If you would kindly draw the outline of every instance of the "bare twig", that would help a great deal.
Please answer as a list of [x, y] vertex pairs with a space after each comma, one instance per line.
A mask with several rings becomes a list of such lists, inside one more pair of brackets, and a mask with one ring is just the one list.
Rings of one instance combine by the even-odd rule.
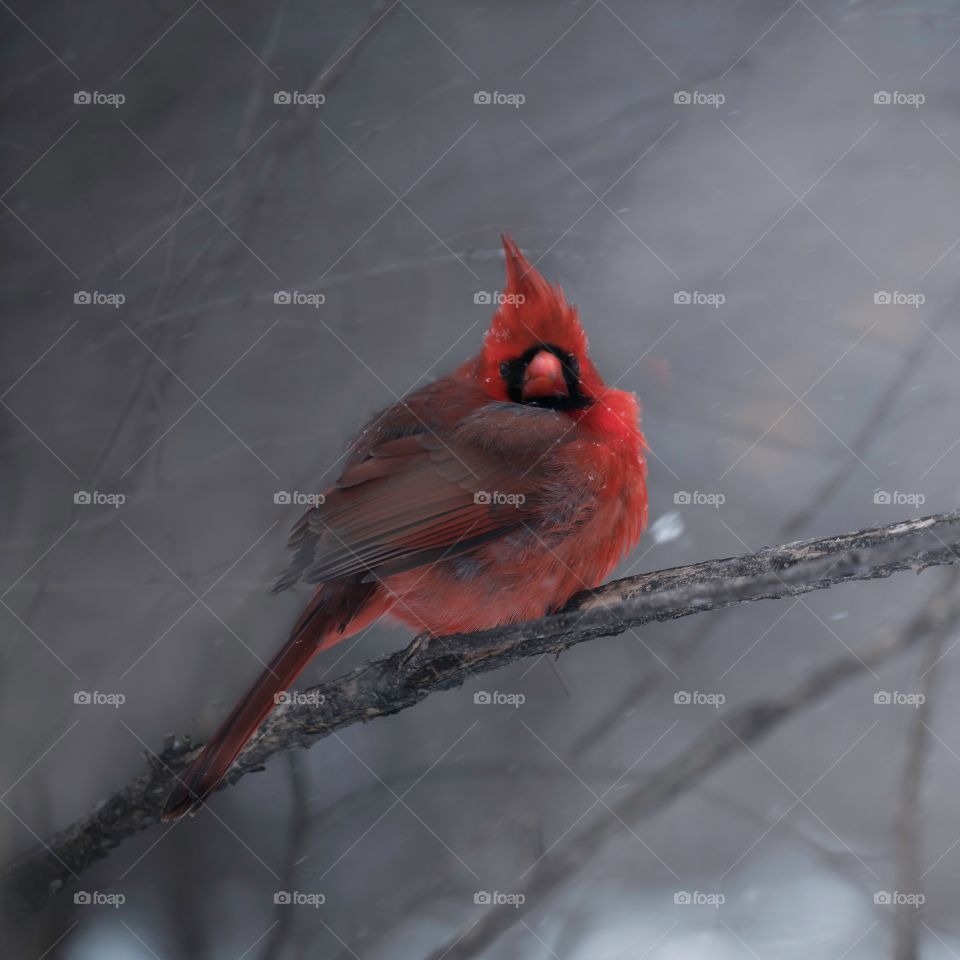
[[807, 503], [786, 520], [783, 528], [785, 537], [796, 535], [826, 503], [830, 501], [853, 474], [877, 436], [889, 429], [890, 419], [903, 392], [930, 352], [934, 339], [938, 339], [938, 330], [944, 324], [947, 314], [943, 313], [935, 322], [933, 327], [925, 326], [919, 331], [912, 347], [905, 353], [899, 366], [871, 407], [869, 414], [848, 447], [856, 456], [845, 458], [842, 464], [831, 473]]
[[[864, 865], [872, 871], [871, 863], [878, 866], [883, 854], [849, 849], [842, 841], [832, 846], [791, 822], [791, 818], [778, 817], [774, 814], [765, 814], [753, 808], [746, 802], [711, 789], [702, 789], [698, 794], [716, 810], [725, 811], [757, 826], [765, 835], [775, 829], [786, 834], [806, 849], [810, 856], [838, 879], [856, 890], [867, 903], [872, 903], [877, 888], [873, 873], [864, 874]], [[891, 915], [885, 906], [873, 904], [877, 920], [892, 929]]]
[[[787, 540], [799, 534], [824, 508], [848, 480], [879, 434], [888, 429], [899, 399], [926, 357], [943, 321], [942, 316], [931, 326], [920, 330], [914, 343], [869, 409], [865, 420], [849, 445], [849, 450], [854, 454], [837, 467], [811, 497], [780, 525], [776, 539]], [[576, 754], [592, 749], [596, 744], [604, 742], [623, 716], [662, 681], [662, 676], [652, 672], [630, 687], [608, 711], [581, 734], [574, 748]], [[699, 629], [682, 640], [674, 650], [673, 663], [707, 641], [722, 625], [729, 612], [713, 617], [707, 627]]]
[[[938, 665], [941, 659], [946, 638], [942, 635], [933, 635], [925, 645], [920, 674], [922, 699], [912, 720], [902, 778], [896, 833], [895, 888], [898, 893], [913, 896], [919, 894], [922, 880], [921, 850], [922, 788], [926, 763], [931, 741], [929, 724]], [[896, 905], [894, 921], [894, 960], [917, 960], [919, 954], [921, 912], [918, 906], [906, 899]]]
[[[280, 890], [292, 890], [295, 886], [296, 872], [300, 853], [307, 840], [310, 823], [305, 775], [302, 755], [288, 754], [292, 801], [288, 830], [285, 860], [280, 880]], [[285, 953], [292, 940], [295, 913], [281, 904], [275, 905], [274, 914], [275, 921], [266, 939], [260, 956], [262, 960], [279, 960]]]
[[[406, 650], [366, 662], [343, 676], [313, 688], [316, 705], [301, 703], [280, 706], [233, 767], [224, 785], [235, 783], [280, 751], [308, 744], [350, 724], [396, 713], [415, 705], [432, 692], [456, 687], [473, 677], [528, 657], [561, 652], [573, 645], [653, 621], [669, 620], [737, 603], [794, 596], [845, 582], [885, 577], [899, 571], [955, 562], [960, 556], [960, 515], [960, 511], [837, 536], [798, 542], [757, 552], [626, 578], [579, 595], [563, 611], [539, 620], [448, 638], [419, 638]], [[153, 755], [146, 770], [75, 823], [17, 861], [8, 869], [8, 881], [21, 900], [41, 904], [67, 881], [103, 857], [123, 840], [155, 824], [171, 784], [200, 748], [170, 740], [160, 755]], [[851, 670], [862, 669], [863, 660], [853, 659]]]

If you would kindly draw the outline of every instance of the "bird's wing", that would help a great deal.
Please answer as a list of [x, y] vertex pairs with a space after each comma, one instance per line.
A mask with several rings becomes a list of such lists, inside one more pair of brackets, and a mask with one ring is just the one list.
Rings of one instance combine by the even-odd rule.
[[465, 553], [482, 543], [534, 522], [541, 502], [544, 477], [552, 453], [570, 432], [570, 421], [553, 412], [497, 403], [486, 407], [445, 438], [428, 431], [384, 441], [372, 447], [364, 458], [350, 464], [319, 505], [309, 510], [293, 528], [288, 545], [295, 551], [293, 560], [274, 588], [279, 591], [297, 582], [314, 584], [364, 573], [369, 580]]

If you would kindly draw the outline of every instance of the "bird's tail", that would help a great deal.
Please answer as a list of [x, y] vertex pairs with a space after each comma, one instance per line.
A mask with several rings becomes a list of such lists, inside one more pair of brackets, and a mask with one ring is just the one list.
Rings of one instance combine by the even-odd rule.
[[286, 643], [268, 665], [178, 781], [167, 800], [162, 816], [163, 821], [172, 821], [199, 808], [219, 784], [235, 760], [277, 702], [277, 695], [290, 687], [317, 651], [332, 646], [361, 629], [375, 619], [381, 611], [371, 601], [377, 585], [338, 581], [320, 587], [295, 625]]

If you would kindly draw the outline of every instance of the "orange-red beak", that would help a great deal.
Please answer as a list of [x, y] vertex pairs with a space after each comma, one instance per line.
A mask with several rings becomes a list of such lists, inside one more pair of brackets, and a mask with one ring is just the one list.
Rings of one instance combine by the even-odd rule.
[[521, 389], [521, 396], [524, 401], [542, 398], [558, 398], [570, 396], [561, 361], [553, 352], [542, 350], [535, 354], [527, 364]]

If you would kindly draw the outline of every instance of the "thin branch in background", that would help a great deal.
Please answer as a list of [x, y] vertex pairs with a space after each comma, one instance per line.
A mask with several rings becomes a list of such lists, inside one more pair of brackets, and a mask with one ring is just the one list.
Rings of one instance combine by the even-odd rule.
[[[648, 622], [668, 620], [739, 603], [796, 596], [842, 583], [887, 577], [895, 572], [955, 563], [960, 557], [960, 511], [824, 538], [798, 542], [743, 555], [625, 578], [579, 595], [561, 612], [538, 620], [447, 638], [419, 637], [405, 650], [369, 661], [331, 681], [313, 687], [310, 702], [284, 705], [274, 712], [228, 774], [224, 787], [261, 768], [275, 753], [310, 744], [348, 725], [390, 715], [414, 706], [431, 693], [460, 686], [469, 679], [529, 657], [560, 653], [576, 644], [620, 633]], [[8, 885], [25, 903], [40, 904], [58, 891], [68, 880], [108, 854], [119, 842], [157, 823], [166, 796], [178, 776], [201, 748], [171, 741], [160, 755], [153, 755], [146, 770], [82, 818], [15, 862], [8, 870]], [[866, 658], [854, 653], [850, 666], [837, 665], [838, 675], [870, 667]], [[748, 729], [752, 715], [742, 720]], [[820, 680], [830, 689], [834, 681]]]
[[[922, 892], [922, 835], [920, 825], [923, 813], [921, 796], [925, 770], [931, 743], [930, 726], [937, 675], [946, 637], [940, 634], [933, 634], [926, 643], [920, 669], [922, 699], [917, 707], [912, 721], [903, 773], [896, 827], [895, 889], [899, 894], [917, 895]], [[920, 953], [920, 907], [909, 902], [896, 904], [894, 919], [894, 960], [918, 960]]]
[[872, 875], [863, 876], [862, 866], [873, 864], [880, 866], [878, 855], [829, 846], [793, 824], [790, 819], [764, 815], [744, 802], [715, 790], [703, 789], [697, 793], [710, 803], [713, 809], [726, 811], [755, 825], [765, 834], [774, 828], [787, 834], [809, 851], [812, 857], [846, 884], [852, 886], [864, 899], [875, 907], [879, 920], [892, 928], [890, 913], [886, 907], [872, 904], [877, 884]]
[[[287, 847], [280, 879], [280, 891], [291, 891], [295, 886], [296, 870], [306, 841], [310, 824], [310, 815], [304, 764], [302, 754], [288, 754], [291, 794], [291, 806], [287, 834]], [[291, 910], [288, 905], [277, 903], [274, 910], [274, 923], [265, 941], [260, 960], [280, 960], [289, 944], [293, 942], [294, 921], [297, 911]]]
[[[816, 517], [831, 500], [858, 466], [857, 457], [863, 458], [881, 431], [888, 428], [901, 395], [924, 360], [935, 336], [944, 323], [945, 313], [937, 319], [928, 331], [920, 328], [913, 345], [868, 411], [867, 417], [848, 447], [854, 455], [843, 462], [804, 504], [780, 526], [775, 539], [784, 542], [796, 535]], [[575, 747], [575, 755], [589, 750], [606, 740], [623, 717], [663, 681], [663, 674], [653, 673], [643, 678], [624, 692], [608, 713], [587, 727], [581, 734]], [[674, 648], [672, 662], [679, 662], [705, 643], [721, 627], [731, 614], [727, 610], [689, 632]]]
[[[271, 148], [258, 158], [258, 169], [245, 179], [244, 191], [247, 197], [236, 228], [238, 234], [243, 237], [251, 236], [253, 228], [251, 221], [256, 213], [263, 207], [269, 187], [275, 183], [274, 171], [281, 158], [289, 157], [295, 142], [300, 136], [314, 131], [313, 121], [302, 111], [287, 111], [273, 138]], [[397, 3], [393, 0], [376, 0], [359, 31], [345, 42], [321, 68], [307, 86], [305, 94], [329, 96], [347, 74]]]
[[920, 367], [948, 314], [942, 310], [932, 326], [918, 329], [915, 343], [903, 358], [894, 375], [890, 377], [849, 446], [854, 455], [846, 458], [828, 477], [806, 504], [787, 519], [782, 528], [783, 538], [794, 536], [830, 501], [859, 466], [858, 458], [862, 458], [879, 435], [889, 431], [889, 425], [902, 393]]

